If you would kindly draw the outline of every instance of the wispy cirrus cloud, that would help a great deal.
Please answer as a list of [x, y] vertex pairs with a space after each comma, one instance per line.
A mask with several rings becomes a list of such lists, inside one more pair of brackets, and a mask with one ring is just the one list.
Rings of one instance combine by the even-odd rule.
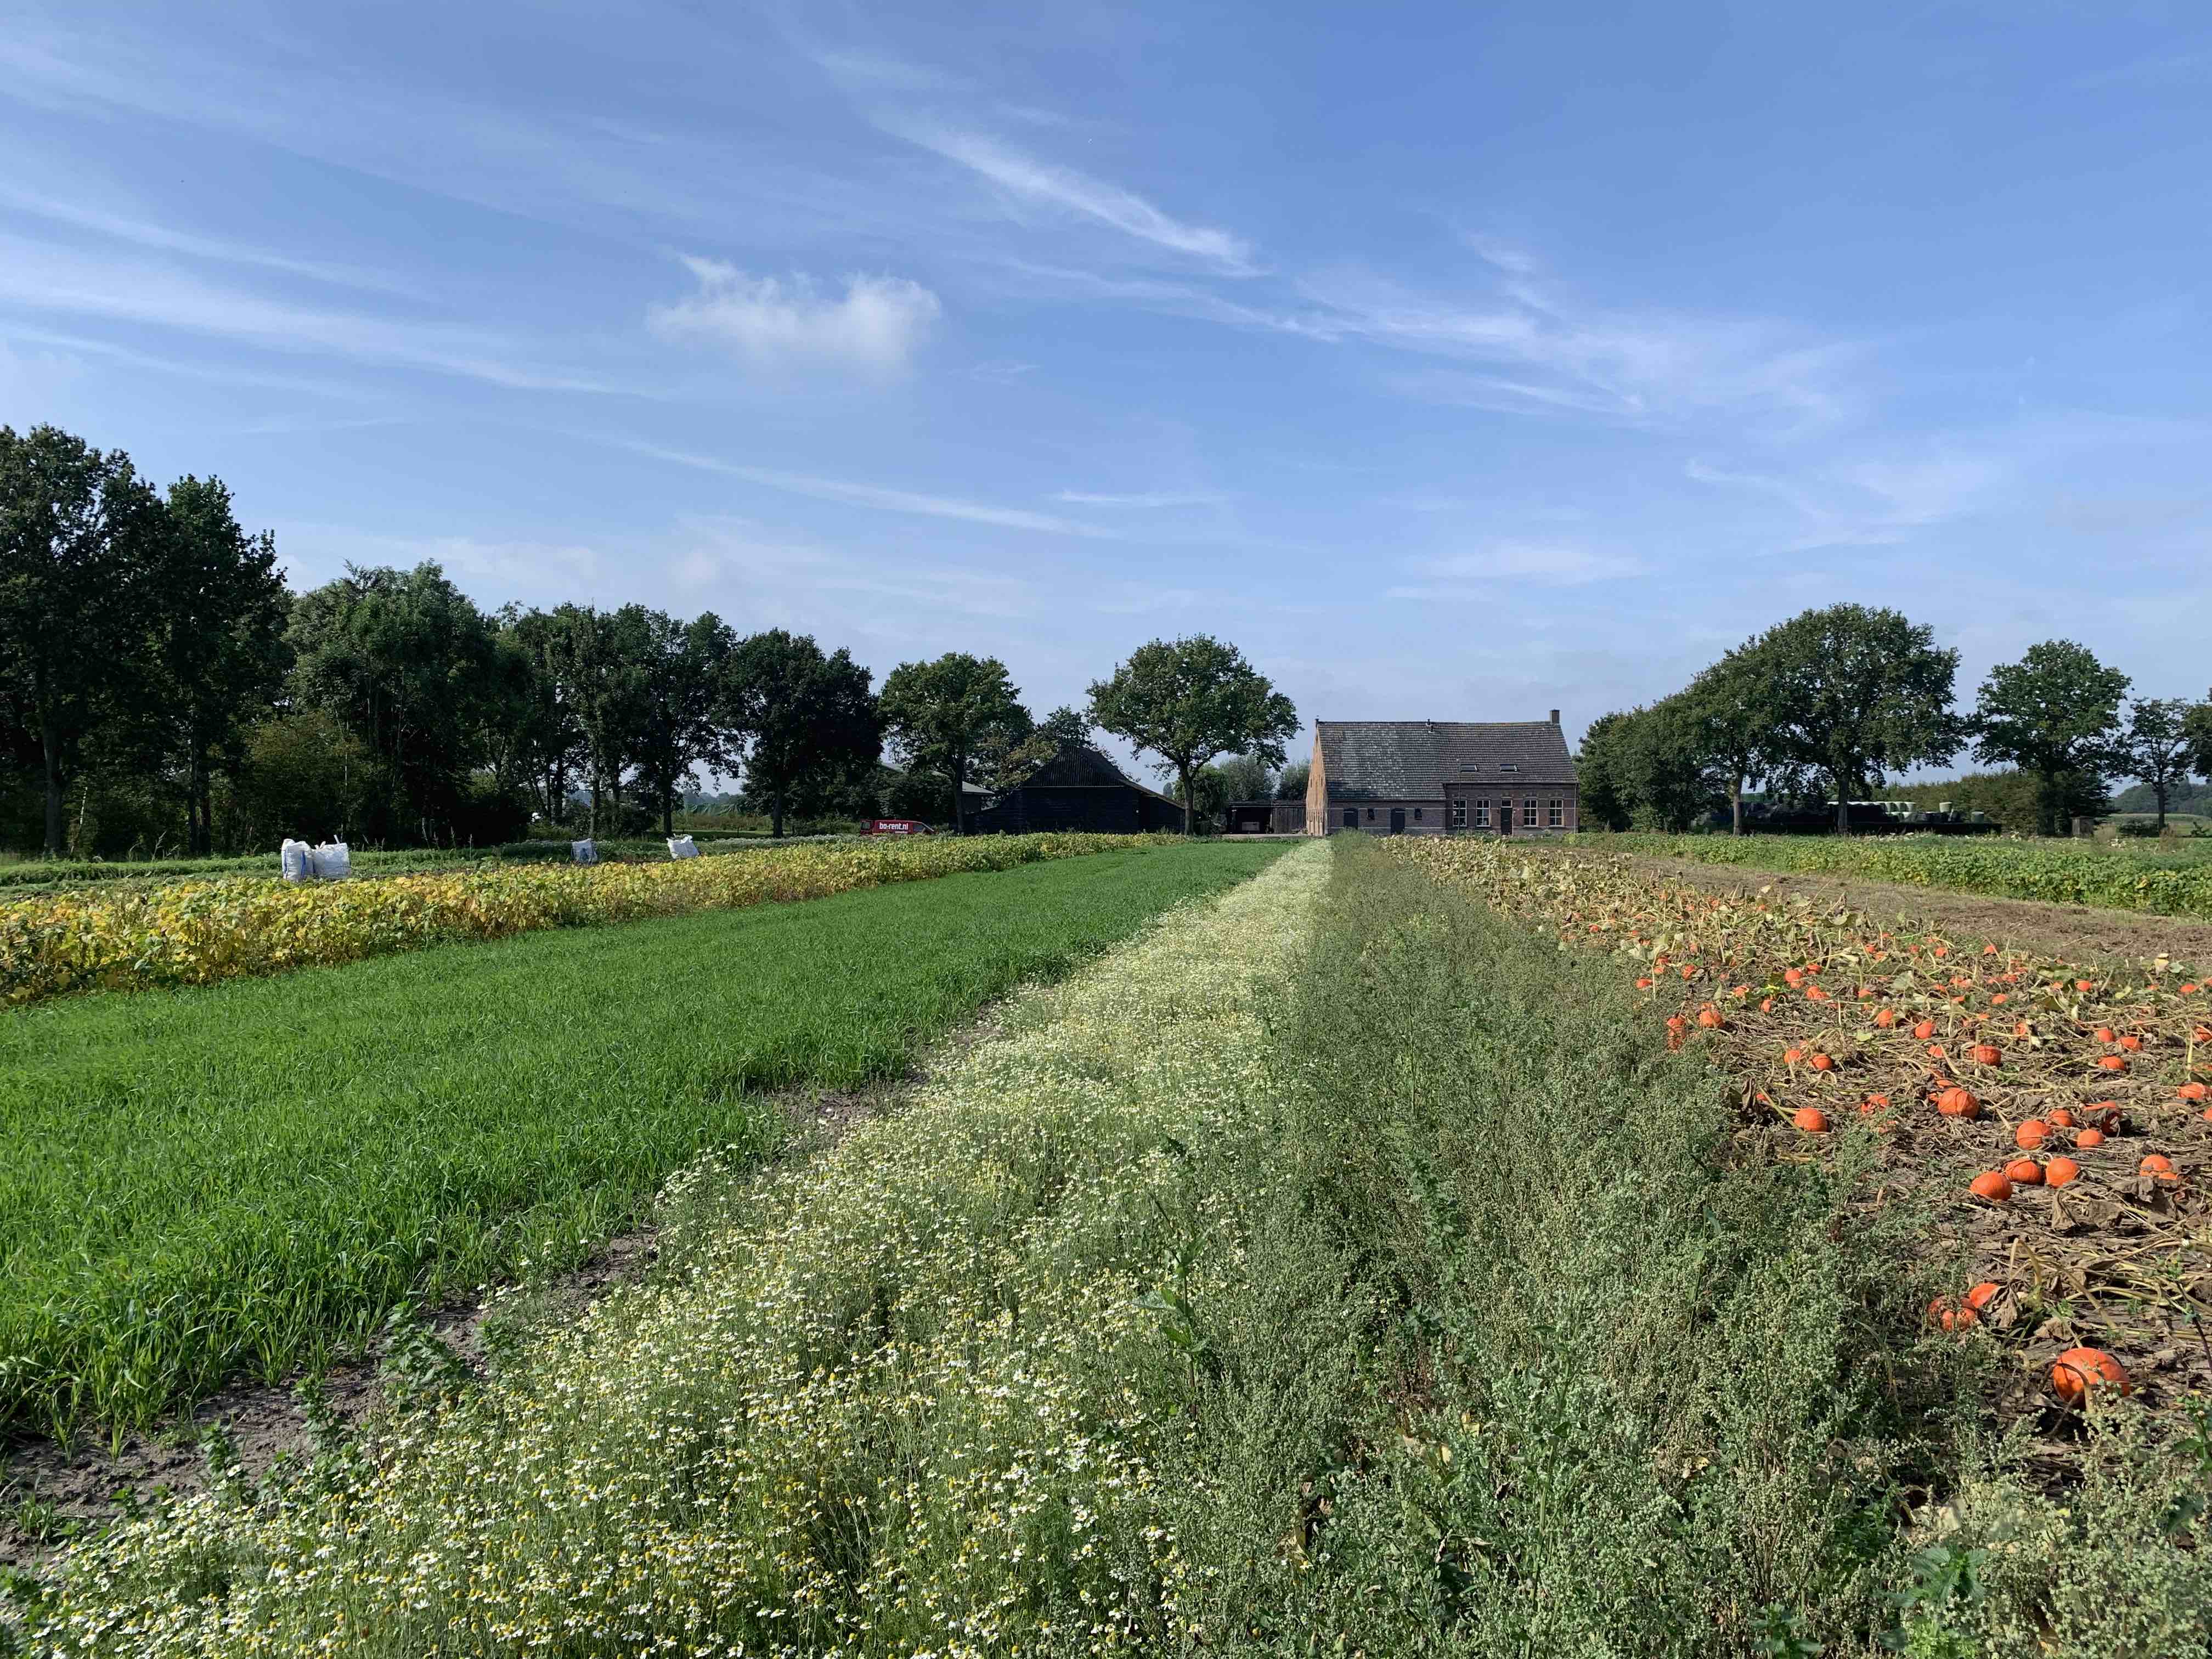
[[386, 273], [331, 262], [310, 259], [223, 238], [202, 234], [94, 204], [88, 201], [51, 197], [0, 179], [0, 206], [37, 218], [145, 247], [219, 262], [269, 270], [328, 284], [371, 291], [420, 296], [421, 289]]
[[886, 130], [970, 170], [1013, 198], [1100, 223], [1141, 242], [1200, 261], [1221, 275], [1241, 276], [1256, 274], [1253, 247], [1246, 239], [1225, 228], [1179, 219], [1119, 185], [1039, 159], [983, 133], [922, 121], [893, 117], [881, 122]]
[[494, 331], [435, 323], [422, 323], [297, 306], [249, 292], [217, 287], [159, 266], [89, 258], [20, 239], [0, 237], [0, 300], [29, 308], [135, 323], [218, 337], [271, 351], [334, 356], [359, 362], [417, 368], [520, 390], [619, 393], [628, 387], [536, 362], [526, 343]]
[[946, 519], [998, 527], [1097, 539], [1120, 539], [1118, 532], [1057, 515], [814, 475], [752, 466], [647, 443], [619, 441], [618, 447], [669, 463], [733, 477], [766, 488], [814, 499], [927, 517]]
[[1409, 560], [1407, 569], [1425, 580], [1388, 587], [1383, 597], [1398, 600], [1474, 600], [1496, 598], [1498, 584], [1511, 583], [1575, 586], [1646, 574], [1647, 567], [1639, 560], [1572, 544], [1501, 539], [1480, 549]]
[[1051, 499], [1066, 504], [1115, 508], [1162, 509], [1218, 505], [1229, 498], [1219, 492], [1159, 491], [1120, 494], [1063, 490], [1057, 492]]
[[755, 276], [722, 261], [685, 256], [682, 261], [696, 279], [696, 291], [686, 299], [649, 307], [648, 326], [665, 340], [713, 343], [756, 364], [775, 367], [829, 362], [879, 375], [904, 369], [942, 314], [942, 304], [932, 291], [908, 279], [856, 274], [847, 277], [842, 298], [826, 293], [809, 276]]
[[1776, 550], [1790, 554], [1829, 547], [1894, 545], [1910, 539], [1915, 532], [1972, 512], [2013, 470], [2008, 460], [1990, 453], [1954, 453], [1832, 461], [1801, 474], [1784, 476], [1716, 465], [1694, 459], [1684, 466], [1685, 476], [1698, 483], [1768, 498], [1789, 508], [1796, 520], [1795, 530], [1784, 532]]

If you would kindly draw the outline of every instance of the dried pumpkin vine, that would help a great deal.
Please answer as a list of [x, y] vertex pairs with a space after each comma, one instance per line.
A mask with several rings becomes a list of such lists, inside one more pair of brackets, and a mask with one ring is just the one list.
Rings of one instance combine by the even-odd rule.
[[1925, 1192], [1938, 1216], [1932, 1247], [1971, 1259], [1970, 1288], [1938, 1300], [1929, 1316], [1945, 1330], [1983, 1329], [2014, 1348], [2021, 1365], [2010, 1409], [2065, 1413], [2102, 1389], [2174, 1407], [2212, 1386], [2212, 1210], [2205, 1189], [2212, 1176], [2212, 993], [2186, 965], [2162, 957], [2127, 966], [2087, 965], [2000, 940], [1964, 940], [1908, 914], [1889, 919], [1775, 897], [1769, 887], [1723, 896], [1650, 874], [1614, 854], [1464, 839], [1406, 838], [1386, 842], [1392, 851], [1571, 947], [1610, 951], [1662, 1018], [1669, 1047], [1699, 1042], [1738, 1084], [1747, 1139], [1771, 1140], [1782, 1158], [1819, 1158], [1841, 1133], [1880, 1139], [1878, 1200], [1905, 1189]]

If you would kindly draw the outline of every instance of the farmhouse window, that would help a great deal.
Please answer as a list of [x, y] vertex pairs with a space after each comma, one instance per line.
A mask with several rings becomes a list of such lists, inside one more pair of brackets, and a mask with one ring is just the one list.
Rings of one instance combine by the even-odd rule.
[[1452, 802], [1451, 828], [1463, 830], [1468, 826], [1468, 805], [1466, 799], [1461, 799]]
[[1370, 806], [1366, 809], [1365, 814], [1366, 821], [1372, 823], [1376, 817], [1376, 809]]
[[1538, 826], [1538, 800], [1534, 798], [1528, 798], [1522, 802], [1522, 827], [1534, 828]]
[[1474, 826], [1478, 828], [1489, 828], [1491, 821], [1491, 806], [1488, 799], [1479, 799], [1474, 803]]
[[1413, 810], [1413, 819], [1417, 823], [1422, 821], [1423, 812], [1423, 808], [1417, 806]]
[[1563, 827], [1564, 821], [1562, 799], [1553, 799], [1547, 801], [1547, 827], [1555, 828]]

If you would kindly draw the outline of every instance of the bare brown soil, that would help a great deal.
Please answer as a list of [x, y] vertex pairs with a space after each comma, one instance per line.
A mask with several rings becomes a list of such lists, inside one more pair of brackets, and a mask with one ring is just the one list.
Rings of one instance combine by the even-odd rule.
[[2162, 956], [2212, 971], [2212, 922], [2043, 902], [1966, 895], [1935, 889], [1817, 875], [1708, 865], [1674, 859], [1630, 854], [1626, 863], [1659, 877], [1717, 893], [1753, 893], [1766, 888], [1783, 902], [1801, 896], [1819, 905], [1844, 908], [1885, 918], [1907, 912], [1971, 941], [2078, 960], [2142, 960]]

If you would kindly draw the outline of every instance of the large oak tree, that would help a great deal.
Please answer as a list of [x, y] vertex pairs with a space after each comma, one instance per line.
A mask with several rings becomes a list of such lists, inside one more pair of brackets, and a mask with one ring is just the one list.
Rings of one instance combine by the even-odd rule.
[[2128, 675], [2102, 664], [2085, 647], [2069, 641], [2051, 641], [2031, 647], [2020, 662], [1994, 667], [1981, 688], [1972, 722], [1977, 757], [1985, 762], [2014, 765], [2039, 778], [2039, 828], [2045, 835], [2062, 833], [2063, 781], [2069, 774], [2103, 779], [2125, 764], [2119, 752], [2119, 708], [2130, 684]]
[[879, 701], [885, 728], [896, 753], [906, 769], [944, 778], [953, 799], [956, 830], [964, 836], [968, 823], [964, 791], [977, 755], [1003, 743], [1009, 746], [1028, 734], [1032, 723], [1003, 662], [956, 652], [927, 661], [901, 664], [885, 678]]
[[1285, 743], [1300, 723], [1293, 705], [1231, 645], [1202, 634], [1171, 641], [1154, 641], [1140, 647], [1107, 679], [1090, 686], [1090, 714], [1099, 727], [1158, 757], [1162, 769], [1176, 775], [1186, 811], [1186, 833], [1196, 833], [1194, 775], [1218, 756], [1235, 753], [1279, 767], [1285, 758]]

